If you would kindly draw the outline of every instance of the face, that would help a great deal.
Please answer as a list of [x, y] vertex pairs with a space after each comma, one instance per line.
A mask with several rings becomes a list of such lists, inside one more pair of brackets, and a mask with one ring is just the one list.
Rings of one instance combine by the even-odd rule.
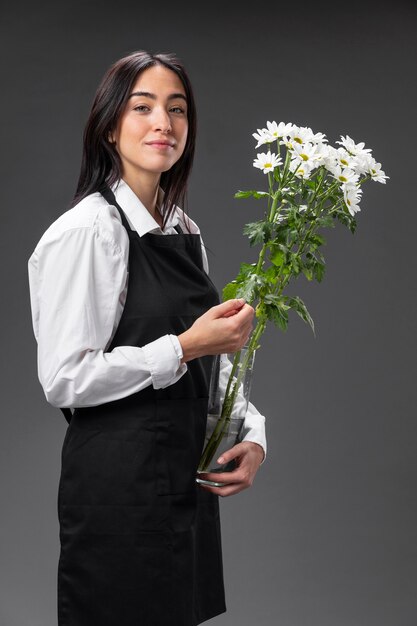
[[176, 73], [163, 66], [157, 65], [144, 70], [138, 77], [131, 91], [126, 107], [119, 120], [116, 131], [110, 135], [110, 140], [114, 142], [122, 162], [122, 176], [127, 181], [159, 181], [161, 173], [170, 169], [182, 155], [185, 147], [188, 129], [186, 96], [184, 86]]

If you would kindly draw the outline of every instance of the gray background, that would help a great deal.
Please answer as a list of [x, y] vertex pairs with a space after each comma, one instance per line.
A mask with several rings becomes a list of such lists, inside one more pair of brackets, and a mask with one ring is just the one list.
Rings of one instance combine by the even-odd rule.
[[317, 336], [293, 313], [287, 333], [271, 328], [265, 333], [257, 359], [252, 400], [267, 417], [268, 456], [251, 489], [221, 502], [228, 613], [209, 622], [217, 625], [344, 626], [413, 626], [417, 625], [416, 386], [415, 210], [416, 12], [415, 2], [307, 4], [258, 3], [250, 8], [229, 2], [202, 3], [197, 13], [185, 3], [159, 1], [150, 4], [120, 2], [16, 4], [1, 15], [2, 154], [2, 344], [3, 372], [1, 453], [0, 626], [53, 626], [56, 622], [56, 572], [59, 549], [56, 502], [62, 442], [67, 424], [60, 412], [46, 403], [36, 374], [36, 345], [31, 327], [26, 262], [45, 228], [69, 206], [79, 173], [82, 131], [97, 84], [110, 63], [131, 51], [176, 52], [187, 66], [196, 94], [199, 116], [197, 155], [190, 188], [189, 213], [199, 224], [210, 253], [211, 274], [219, 289], [235, 276], [240, 261], [252, 262], [254, 255], [241, 231], [245, 222], [254, 220], [262, 204], [232, 198], [236, 190], [263, 186], [266, 178], [252, 167], [256, 144], [250, 134], [270, 120], [289, 121], [326, 133], [333, 145], [341, 133], [366, 142], [391, 178], [386, 185], [366, 184], [355, 236], [342, 226], [326, 232], [327, 275], [321, 285], [300, 279], [292, 290], [304, 299], [316, 323]]

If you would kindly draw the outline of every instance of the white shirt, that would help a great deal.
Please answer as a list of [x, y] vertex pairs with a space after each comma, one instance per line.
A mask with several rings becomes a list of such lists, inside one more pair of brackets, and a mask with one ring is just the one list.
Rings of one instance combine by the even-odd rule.
[[[183, 355], [180, 342], [175, 335], [167, 334], [143, 346], [117, 346], [110, 352], [105, 351], [111, 342], [120, 320], [127, 294], [129, 242], [128, 235], [121, 222], [119, 212], [97, 192], [90, 195], [56, 219], [43, 234], [28, 261], [29, 284], [33, 327], [38, 346], [38, 376], [48, 402], [57, 407], [88, 407], [110, 402], [130, 395], [152, 384], [154, 389], [164, 388], [178, 381], [187, 371], [187, 365], [180, 363]], [[118, 204], [122, 207], [130, 226], [141, 236], [149, 232], [162, 235], [177, 234], [173, 227], [178, 224], [187, 233], [186, 220], [192, 233], [200, 234], [198, 226], [177, 207], [163, 231], [143, 204], [123, 179], [112, 188]], [[261, 444], [266, 455], [265, 419], [250, 402], [241, 439]], [[220, 386], [225, 388], [228, 376], [228, 369], [222, 368]], [[208, 274], [208, 263], [204, 245], [201, 239], [204, 269]], [[161, 207], [164, 191], [159, 187], [158, 204]]]

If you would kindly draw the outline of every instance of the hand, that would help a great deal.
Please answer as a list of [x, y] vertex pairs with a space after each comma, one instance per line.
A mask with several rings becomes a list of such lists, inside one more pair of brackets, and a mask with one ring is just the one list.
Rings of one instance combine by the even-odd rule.
[[188, 330], [178, 336], [183, 352], [183, 363], [198, 357], [239, 351], [247, 342], [252, 330], [252, 323], [255, 311], [252, 306], [246, 304], [243, 299], [233, 299], [212, 307], [196, 320]]
[[233, 471], [218, 473], [208, 472], [199, 474], [198, 477], [207, 480], [225, 483], [223, 487], [217, 487], [199, 484], [200, 487], [220, 496], [226, 496], [233, 495], [251, 486], [254, 480], [255, 476], [264, 457], [264, 453], [263, 448], [258, 444], [253, 442], [245, 441], [237, 444], [221, 455], [221, 464], [226, 463], [234, 459], [237, 466]]

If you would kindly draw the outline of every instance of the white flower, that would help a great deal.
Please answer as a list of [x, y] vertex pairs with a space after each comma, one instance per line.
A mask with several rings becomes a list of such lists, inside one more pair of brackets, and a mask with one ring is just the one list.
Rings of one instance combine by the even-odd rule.
[[267, 121], [267, 131], [272, 140], [287, 137], [289, 133], [290, 133], [294, 126], [292, 123], [288, 123], [280, 122], [278, 125], [275, 121], [271, 122]]
[[312, 167], [317, 166], [317, 162], [321, 159], [321, 155], [317, 151], [317, 146], [310, 143], [306, 143], [302, 145], [298, 144], [294, 144], [292, 155], [292, 159], [298, 162], [302, 162], [307, 163]]
[[291, 123], [287, 123], [281, 122], [277, 124], [275, 121], [271, 122], [267, 120], [267, 128], [257, 129], [258, 133], [253, 133], [253, 137], [258, 141], [256, 148], [266, 143], [270, 143], [281, 138], [285, 138], [285, 142], [288, 134], [291, 131], [294, 125]]
[[257, 140], [257, 144], [255, 147], [255, 149], [266, 143], [269, 143], [273, 141], [273, 137], [272, 139], [266, 129], [257, 129], [258, 133], [253, 133], [252, 136]]
[[362, 142], [355, 144], [354, 140], [347, 135], [347, 137], [341, 136], [342, 141], [336, 141], [336, 143], [340, 144], [353, 156], [362, 154], [371, 153], [371, 149], [364, 149], [365, 144], [366, 143]]
[[293, 126], [293, 127], [288, 134], [287, 147], [292, 150], [295, 144], [303, 145], [305, 143], [310, 142], [314, 140], [314, 134], [311, 128], [305, 127], [301, 127]]
[[367, 174], [371, 176], [372, 180], [385, 184], [388, 177], [381, 168], [381, 164], [376, 162], [376, 161], [371, 155], [367, 154], [362, 154], [354, 157], [355, 167], [357, 172], [361, 174]]
[[305, 179], [309, 178], [311, 173], [314, 168], [314, 162], [301, 160], [297, 159], [294, 159], [290, 161], [289, 170], [294, 173], [296, 177]]
[[257, 153], [257, 159], [254, 160], [253, 165], [255, 167], [263, 170], [264, 175], [265, 174], [274, 170], [274, 168], [282, 164], [282, 159], [275, 154], [269, 151], [266, 153]]
[[303, 212], [307, 210], [308, 206], [307, 208], [307, 205], [301, 205], [298, 207], [299, 211], [299, 212]]
[[315, 133], [312, 140], [315, 144], [316, 143], [320, 144], [328, 141], [325, 134], [318, 132], [320, 133]]
[[386, 183], [386, 179], [390, 179], [389, 178], [381, 169], [381, 163], [377, 163], [375, 162], [371, 168], [369, 174], [370, 172], [372, 180], [385, 184]]
[[356, 183], [359, 179], [359, 175], [355, 173], [355, 171], [349, 168], [343, 168], [339, 165], [335, 165], [337, 166], [327, 168], [332, 173], [333, 177], [337, 180], [342, 184], [352, 184]]
[[360, 211], [359, 203], [361, 199], [362, 190], [357, 185], [353, 184], [347, 184], [343, 186], [344, 199], [348, 209], [351, 215], [354, 216], [356, 212]]
[[341, 148], [336, 149], [335, 155], [336, 159], [336, 163], [343, 168], [347, 168], [355, 170], [356, 164], [355, 158], [343, 147], [339, 147]]
[[322, 163], [327, 170], [331, 171], [337, 164], [337, 150], [333, 146], [324, 144], [318, 144], [317, 148], [320, 155], [321, 155], [321, 159]]

